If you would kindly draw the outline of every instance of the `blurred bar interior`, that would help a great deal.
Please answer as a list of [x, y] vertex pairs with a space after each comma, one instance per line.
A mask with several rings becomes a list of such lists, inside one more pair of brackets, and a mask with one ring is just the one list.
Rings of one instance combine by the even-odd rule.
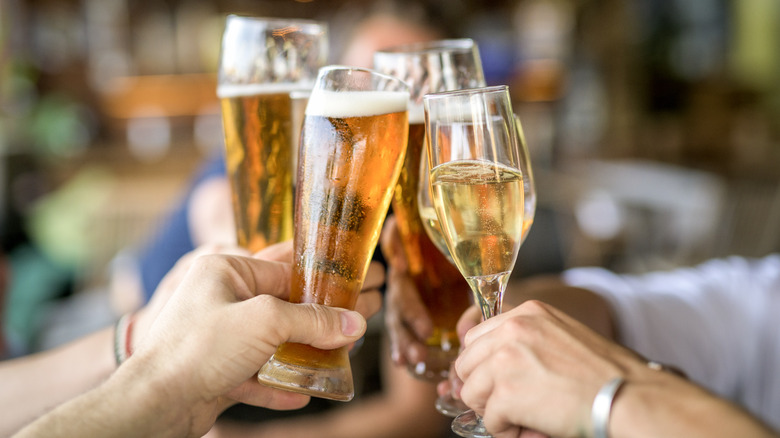
[[780, 2], [773, 0], [475, 0], [360, 1], [354, 0], [6, 0], [0, 3], [0, 195], [3, 256], [16, 273], [13, 286], [33, 291], [23, 305], [34, 306], [55, 294], [70, 295], [107, 282], [109, 263], [118, 261], [124, 251], [140, 248], [175, 204], [201, 161], [222, 149], [221, 123], [215, 89], [215, 73], [225, 14], [321, 19], [331, 24], [331, 61], [371, 64], [360, 52], [361, 45], [382, 46], [381, 25], [374, 34], [357, 36], [369, 18], [385, 16], [430, 29], [439, 37], [469, 37], [478, 41], [488, 84], [509, 84], [533, 155], [539, 198], [537, 218], [515, 270], [518, 275], [552, 272], [571, 266], [600, 265], [625, 273], [690, 264], [712, 257], [733, 254], [756, 256], [777, 250], [780, 245], [780, 55]]

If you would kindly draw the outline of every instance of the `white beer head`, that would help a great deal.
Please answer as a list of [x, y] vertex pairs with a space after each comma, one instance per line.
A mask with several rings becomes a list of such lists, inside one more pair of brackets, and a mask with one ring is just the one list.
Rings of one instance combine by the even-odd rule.
[[407, 111], [409, 93], [407, 85], [399, 79], [378, 73], [368, 69], [340, 66], [330, 66], [321, 68], [307, 105], [306, 114], [311, 115], [331, 117], [354, 117], [378, 115]]
[[314, 90], [311, 95], [306, 110], [306, 115], [312, 115], [339, 118], [379, 115], [407, 111], [408, 93], [400, 91], [348, 91], [342, 92], [323, 90]]

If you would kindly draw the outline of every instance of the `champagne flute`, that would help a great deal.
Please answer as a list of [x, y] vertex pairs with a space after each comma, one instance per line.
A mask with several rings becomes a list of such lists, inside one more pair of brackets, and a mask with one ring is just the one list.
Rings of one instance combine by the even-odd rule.
[[[454, 265], [456, 265], [445, 243], [433, 202], [429, 176], [430, 169], [428, 159], [427, 150], [423, 148], [423, 156], [420, 163], [418, 193], [417, 200], [419, 213], [425, 232], [441, 253]], [[529, 153], [519, 116], [515, 115], [515, 123], [519, 141], [520, 155], [520, 168], [523, 174], [524, 192], [524, 210], [522, 242], [526, 239], [534, 220], [536, 205], [536, 193]], [[468, 409], [464, 403], [452, 396], [452, 391], [438, 397], [436, 401], [436, 407], [439, 412], [447, 416], [456, 417]]]
[[524, 242], [534, 221], [537, 200], [536, 187], [532, 169], [530, 155], [519, 115], [515, 114], [514, 117], [516, 131], [519, 143], [520, 159], [520, 170], [522, 171], [524, 188], [524, 201], [523, 224], [522, 238], [520, 244]]
[[[521, 163], [520, 142], [507, 86], [497, 86], [429, 94], [424, 97], [432, 199], [446, 245], [456, 265], [469, 284], [485, 320], [500, 313], [503, 296], [524, 236], [525, 187]], [[452, 430], [461, 437], [490, 437], [481, 420], [473, 411], [466, 411], [453, 420]]]
[[[437, 248], [453, 265], [455, 264], [444, 240], [433, 202], [429, 176], [430, 170], [428, 159], [427, 150], [423, 149], [420, 163], [418, 193], [417, 200], [419, 213], [426, 233]], [[515, 120], [521, 156], [520, 165], [523, 176], [524, 190], [524, 216], [522, 241], [524, 242], [534, 221], [537, 197], [531, 164], [530, 156], [519, 116], [515, 114]]]

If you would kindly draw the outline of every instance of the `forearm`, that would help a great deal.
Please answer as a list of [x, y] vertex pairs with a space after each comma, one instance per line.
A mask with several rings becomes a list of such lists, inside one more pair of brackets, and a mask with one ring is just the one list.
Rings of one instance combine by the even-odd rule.
[[182, 405], [160, 380], [148, 377], [151, 371], [136, 369], [121, 369], [108, 380], [96, 388], [59, 406], [22, 430], [15, 438], [33, 438], [42, 437], [53, 438], [81, 436], [98, 436], [106, 438], [147, 437], [180, 437], [187, 436], [190, 430], [190, 416], [175, 410]]
[[738, 407], [709, 393], [703, 389], [677, 377], [659, 373], [658, 379], [636, 381], [628, 380], [621, 389], [614, 401], [609, 428], [613, 438], [647, 438], [663, 436], [675, 436], [717, 438], [745, 437], [764, 438], [778, 438], [777, 434]]
[[97, 386], [108, 378], [116, 367], [113, 351], [113, 328], [107, 328], [93, 334], [58, 348], [33, 355], [0, 363], [0, 380], [3, 388], [0, 392], [0, 436], [8, 436], [52, 408]]

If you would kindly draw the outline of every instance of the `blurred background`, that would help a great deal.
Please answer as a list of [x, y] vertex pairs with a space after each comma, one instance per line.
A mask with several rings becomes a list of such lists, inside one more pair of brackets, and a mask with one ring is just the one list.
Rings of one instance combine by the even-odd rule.
[[222, 149], [221, 119], [215, 89], [220, 40], [226, 13], [319, 19], [330, 23], [332, 61], [371, 65], [371, 54], [365, 47], [382, 47], [381, 27], [365, 30], [373, 17], [390, 17], [442, 37], [469, 37], [478, 41], [488, 83], [509, 85], [532, 154], [539, 198], [537, 217], [518, 264], [517, 275], [553, 272], [572, 266], [601, 265], [624, 273], [692, 264], [708, 258], [733, 254], [758, 256], [777, 250], [780, 243], [780, 51], [780, 2], [769, 0], [424, 0], [409, 1], [293, 0], [3, 0], [0, 4], [0, 224], [2, 243], [0, 279], [6, 354], [21, 354], [49, 347], [75, 336], [72, 322], [83, 308], [106, 310], [92, 325], [99, 326], [113, 321], [112, 302], [103, 291], [115, 269], [143, 247], [177, 203], [199, 164]]

